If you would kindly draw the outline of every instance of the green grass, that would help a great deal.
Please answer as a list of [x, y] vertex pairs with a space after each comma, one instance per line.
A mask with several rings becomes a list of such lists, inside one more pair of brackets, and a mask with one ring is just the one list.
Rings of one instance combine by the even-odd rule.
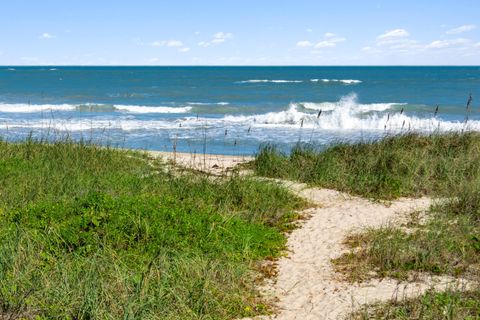
[[228, 319], [262, 313], [268, 308], [254, 289], [255, 265], [259, 260], [278, 256], [284, 247], [285, 238], [282, 232], [291, 228], [290, 222], [297, 218], [294, 211], [306, 204], [279, 186], [236, 176], [224, 179], [215, 179], [193, 174], [170, 174], [163, 163], [147, 159], [145, 154], [99, 147], [82, 142], [74, 143], [67, 141], [50, 144], [29, 140], [21, 144], [0, 143], [0, 318], [75, 319]]
[[345, 244], [351, 251], [333, 260], [336, 271], [341, 272], [351, 281], [361, 281], [374, 277], [389, 277], [407, 281], [412, 276], [412, 272], [422, 272], [437, 275], [445, 274], [457, 277], [461, 276], [474, 280], [480, 280], [480, 225], [467, 215], [451, 213], [451, 204], [434, 207], [427, 217], [427, 222], [421, 223], [414, 216], [408, 224], [401, 226], [387, 226], [376, 229], [370, 229], [349, 236]]
[[480, 318], [480, 291], [466, 291], [468, 292], [449, 290], [443, 293], [438, 293], [430, 291], [418, 298], [414, 299], [404, 299], [400, 301], [394, 301], [384, 304], [377, 304], [366, 307], [350, 316], [349, 319], [361, 320], [366, 319], [396, 319], [400, 320], [421, 319], [438, 320], [442, 319], [455, 320], [472, 320]]
[[353, 144], [339, 144], [322, 151], [317, 151], [310, 147], [298, 146], [288, 155], [280, 152], [273, 146], [268, 146], [260, 150], [253, 164], [256, 173], [263, 176], [295, 180], [322, 187], [335, 189], [375, 199], [394, 199], [402, 196], [441, 195], [449, 194], [451, 188], [480, 175], [480, 135], [476, 133], [452, 133], [443, 135], [437, 134], [426, 136], [411, 134], [389, 137], [379, 141]]

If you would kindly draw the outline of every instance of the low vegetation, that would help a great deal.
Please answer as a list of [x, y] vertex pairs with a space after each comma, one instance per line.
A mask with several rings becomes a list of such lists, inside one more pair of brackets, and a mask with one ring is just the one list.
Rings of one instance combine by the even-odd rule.
[[393, 199], [403, 196], [417, 197], [424, 195], [449, 195], [451, 189], [470, 180], [480, 176], [480, 135], [476, 133], [451, 133], [449, 134], [433, 134], [429, 136], [414, 134], [387, 137], [382, 140], [350, 144], [340, 143], [325, 150], [319, 151], [308, 145], [297, 145], [289, 155], [279, 152], [275, 146], [267, 146], [261, 149], [254, 162], [255, 173], [263, 176], [295, 180], [322, 187], [335, 189], [375, 199]]
[[[411, 279], [420, 273], [435, 275], [447, 275], [466, 278], [473, 282], [480, 282], [480, 135], [476, 133], [448, 133], [425, 136], [414, 134], [388, 137], [381, 141], [352, 144], [340, 144], [319, 152], [308, 146], [297, 146], [289, 155], [278, 152], [275, 147], [267, 146], [260, 151], [253, 165], [257, 173], [264, 176], [291, 179], [322, 187], [331, 188], [375, 199], [392, 200], [401, 196], [417, 197], [426, 195], [440, 199], [427, 213], [413, 213], [405, 225], [390, 225], [377, 229], [370, 229], [350, 235], [345, 242], [350, 251], [333, 260], [334, 267], [350, 281], [363, 281], [373, 277], [388, 277], [404, 280]], [[351, 316], [355, 319], [470, 319], [477, 319], [480, 315], [480, 288], [470, 292], [450, 291], [443, 293], [430, 292], [418, 298], [370, 306]]]
[[0, 319], [34, 318], [45, 319], [227, 319], [258, 314], [265, 311], [266, 307], [254, 289], [254, 266], [260, 260], [278, 256], [284, 247], [285, 238], [282, 232], [290, 228], [290, 222], [296, 218], [294, 211], [306, 204], [279, 186], [236, 176], [216, 180], [196, 174], [173, 175], [161, 162], [148, 159], [145, 154], [99, 147], [84, 142], [74, 143], [67, 141], [47, 143], [30, 139], [19, 145], [0, 141]]
[[439, 319], [460, 320], [471, 320], [478, 319], [480, 315], [480, 291], [449, 291], [441, 293], [430, 291], [418, 298], [414, 299], [404, 299], [383, 304], [377, 304], [360, 310], [349, 317], [349, 319], [354, 320], [395, 319], [399, 320], [422, 319], [428, 319], [435, 320]]

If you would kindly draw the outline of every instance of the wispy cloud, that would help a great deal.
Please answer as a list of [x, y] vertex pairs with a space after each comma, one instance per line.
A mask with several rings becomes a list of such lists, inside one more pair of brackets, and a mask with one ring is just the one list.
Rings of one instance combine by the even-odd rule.
[[403, 29], [395, 29], [386, 32], [378, 36], [377, 35], [376, 41], [377, 45], [387, 45], [392, 43], [393, 42], [397, 42], [409, 37], [409, 33], [407, 30]]
[[475, 28], [476, 30], [476, 25], [472, 24], [467, 24], [469, 25], [463, 25], [456, 28], [451, 29], [446, 31], [446, 34], [451, 35], [458, 34], [474, 30]]
[[447, 40], [437, 40], [432, 42], [425, 47], [427, 49], [442, 49], [455, 47], [459, 47], [470, 44], [472, 40], [460, 38], [459, 39]]
[[[316, 43], [306, 40], [299, 41], [296, 43], [296, 47], [304, 49], [314, 47], [312, 48], [318, 49], [331, 48], [336, 47], [338, 43], [344, 42], [347, 38], [340, 37], [333, 33], [329, 32], [328, 32], [324, 34], [324, 40], [320, 41]], [[311, 52], [314, 53], [319, 53], [317, 52]]]
[[339, 43], [346, 41], [346, 38], [340, 37], [336, 37], [335, 35], [332, 37], [328, 37], [328, 39], [320, 42], [315, 45], [315, 48], [330, 47], [334, 47]]
[[375, 47], [369, 46], [362, 48], [363, 53], [364, 52], [376, 54], [390, 52], [395, 53], [413, 53], [414, 51], [423, 49], [421, 44], [416, 40], [410, 39], [410, 34], [407, 30], [402, 28], [390, 30], [376, 37], [375, 42]]
[[56, 38], [56, 36], [46, 32], [44, 33], [43, 33], [38, 37], [41, 39], [49, 39]]
[[183, 42], [179, 40], [165, 40], [161, 41], [155, 41], [150, 43], [150, 46], [155, 47], [160, 47], [175, 48], [180, 52], [184, 53], [190, 51], [190, 48], [185, 46]]
[[298, 41], [296, 45], [299, 48], [309, 48], [313, 46], [314, 44], [312, 42], [305, 40], [301, 41]]
[[410, 55], [425, 54], [429, 51], [448, 49], [451, 50], [460, 50], [463, 52], [471, 52], [475, 50], [475, 45], [472, 40], [463, 38], [451, 39], [445, 39], [437, 40], [425, 43], [410, 38], [410, 33], [405, 29], [400, 28], [398, 29], [390, 30], [376, 37], [374, 42], [362, 48], [361, 51], [368, 54], [381, 55], [397, 54], [404, 55]]
[[167, 41], [155, 41], [150, 43], [151, 46], [156, 47], [175, 47], [173, 48], [183, 47], [184, 45], [182, 41], [176, 40], [169, 40]]
[[203, 47], [208, 47], [212, 45], [220, 44], [225, 42], [229, 39], [233, 38], [233, 34], [228, 32], [218, 32], [216, 33], [215, 33], [210, 41], [202, 41], [198, 42], [198, 46]]

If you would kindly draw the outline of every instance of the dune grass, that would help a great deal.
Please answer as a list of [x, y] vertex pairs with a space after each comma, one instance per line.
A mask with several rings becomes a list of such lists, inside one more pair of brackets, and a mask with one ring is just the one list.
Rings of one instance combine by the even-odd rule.
[[236, 176], [216, 180], [196, 174], [172, 175], [161, 162], [148, 159], [145, 154], [99, 147], [88, 143], [64, 141], [49, 144], [30, 139], [21, 144], [0, 143], [0, 318], [73, 319], [227, 319], [263, 313], [267, 307], [254, 289], [255, 265], [259, 260], [280, 255], [285, 243], [283, 232], [291, 227], [290, 222], [296, 218], [295, 210], [306, 204], [279, 186]]
[[418, 298], [414, 299], [407, 299], [369, 306], [352, 314], [349, 319], [354, 320], [373, 319], [396, 319], [400, 320], [421, 319], [428, 319], [433, 320], [444, 319], [453, 320], [478, 319], [480, 316], [480, 291], [457, 291], [449, 290], [441, 293], [430, 291]]
[[[350, 251], [333, 260], [336, 271], [341, 272], [351, 281], [362, 281], [374, 277], [389, 277], [407, 281], [412, 276], [412, 272], [420, 272], [435, 275], [448, 275], [467, 278], [476, 281], [480, 281], [480, 224], [476, 219], [465, 212], [454, 212], [461, 205], [459, 200], [452, 203], [434, 206], [423, 218], [425, 222], [418, 218], [418, 213], [414, 213], [409, 222], [403, 225], [390, 225], [375, 229], [371, 229], [350, 235], [345, 242]], [[480, 212], [480, 203], [476, 202], [476, 215]]]
[[[259, 152], [253, 165], [258, 175], [296, 180], [317, 186], [331, 188], [370, 198], [391, 200], [404, 196], [416, 197], [426, 195], [440, 199], [427, 213], [412, 213], [405, 225], [389, 225], [376, 229], [367, 229], [351, 235], [345, 240], [345, 245], [351, 250], [332, 261], [335, 269], [349, 281], [362, 281], [375, 277], [388, 277], [404, 280], [410, 279], [420, 272], [435, 275], [448, 275], [465, 278], [480, 283], [480, 135], [476, 133], [448, 133], [425, 136], [414, 134], [388, 137], [381, 141], [352, 144], [339, 144], [322, 151], [317, 151], [310, 147], [298, 146], [289, 155], [278, 152], [275, 147], [267, 146]], [[367, 306], [362, 310], [351, 315], [352, 319], [478, 319], [480, 315], [480, 288], [469, 292], [449, 291], [442, 293], [429, 292], [418, 298]]]
[[283, 154], [273, 146], [267, 146], [260, 150], [253, 164], [256, 173], [263, 176], [295, 180], [322, 187], [335, 189], [375, 199], [393, 199], [403, 196], [417, 197], [423, 195], [448, 195], [451, 189], [472, 178], [479, 176], [480, 168], [479, 156], [480, 152], [480, 135], [476, 133], [462, 133], [434, 134], [427, 136], [410, 133], [409, 134], [387, 137], [381, 140], [350, 144], [340, 143], [321, 151], [317, 151], [312, 147], [301, 145], [294, 148], [290, 154]]

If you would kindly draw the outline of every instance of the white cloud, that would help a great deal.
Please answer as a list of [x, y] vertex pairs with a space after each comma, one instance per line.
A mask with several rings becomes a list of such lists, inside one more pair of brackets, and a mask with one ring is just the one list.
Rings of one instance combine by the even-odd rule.
[[202, 41], [198, 42], [198, 46], [203, 47], [208, 47], [212, 45], [223, 43], [227, 41], [229, 39], [233, 38], [233, 34], [232, 33], [222, 32], [218, 32], [214, 34], [212, 40], [208, 41]]
[[180, 52], [184, 53], [189, 51], [192, 50], [188, 47], [183, 47], [179, 49], [179, 53]]
[[309, 41], [303, 40], [305, 41], [301, 41], [297, 42], [296, 46], [300, 48], [308, 48], [314, 46], [312, 45], [314, 44]]
[[182, 41], [176, 40], [170, 40], [166, 41], [155, 41], [150, 43], [151, 46], [156, 47], [164, 47], [162, 46], [178, 48], [179, 47], [183, 47], [184, 45]]
[[[315, 44], [308, 40], [304, 40], [300, 41], [297, 42], [296, 47], [306, 49], [304, 48], [309, 48], [313, 47], [316, 49], [331, 48], [336, 47], [338, 43], [344, 42], [347, 38], [339, 37], [333, 33], [325, 33], [324, 36], [324, 40], [320, 41]], [[310, 53], [314, 53], [313, 51]]]
[[[377, 47], [382, 47], [383, 50], [387, 50], [392, 52], [405, 53], [411, 53], [414, 51], [423, 49], [422, 45], [420, 45], [418, 41], [409, 38], [410, 35], [408, 31], [404, 29], [398, 28], [399, 29], [390, 30], [376, 37], [375, 43]], [[369, 50], [363, 50], [361, 51], [372, 53], [377, 53], [382, 52], [377, 49], [370, 48]]]
[[41, 39], [51, 39], [56, 37], [56, 36], [49, 33], [46, 33], [46, 32], [42, 34], [38, 37]]
[[311, 33], [313, 32], [313, 29], [309, 28], [305, 30], [306, 32]]
[[345, 41], [346, 39], [344, 38], [339, 37], [335, 38], [330, 38], [326, 40], [320, 42], [315, 45], [315, 48], [318, 49], [323, 48], [336, 47], [337, 43], [340, 43]]
[[378, 36], [377, 35], [376, 41], [377, 39], [377, 45], [386, 45], [409, 37], [409, 34], [407, 30], [403, 29], [396, 29], [385, 32], [385, 33]]
[[147, 61], [150, 63], [155, 63], [160, 61], [160, 59], [158, 58], [152, 58]]
[[322, 41], [318, 43], [315, 46], [316, 49], [332, 47], [335, 47], [336, 45], [336, 43], [327, 41]]
[[470, 31], [476, 29], [476, 25], [470, 24], [466, 25], [463, 25], [456, 28], [451, 29], [447, 31], [446, 30], [446, 34], [452, 35], [454, 34], [458, 34]]
[[169, 47], [183, 47], [183, 42], [178, 40], [170, 40], [166, 42], [166, 46]]
[[467, 39], [459, 38], [460, 39], [446, 40], [437, 40], [432, 42], [425, 47], [427, 49], [441, 49], [455, 47], [460, 47], [469, 44], [471, 41]]
[[228, 39], [233, 37], [233, 34], [231, 33], [219, 32], [215, 34], [214, 33], [214, 38], [217, 39]]

